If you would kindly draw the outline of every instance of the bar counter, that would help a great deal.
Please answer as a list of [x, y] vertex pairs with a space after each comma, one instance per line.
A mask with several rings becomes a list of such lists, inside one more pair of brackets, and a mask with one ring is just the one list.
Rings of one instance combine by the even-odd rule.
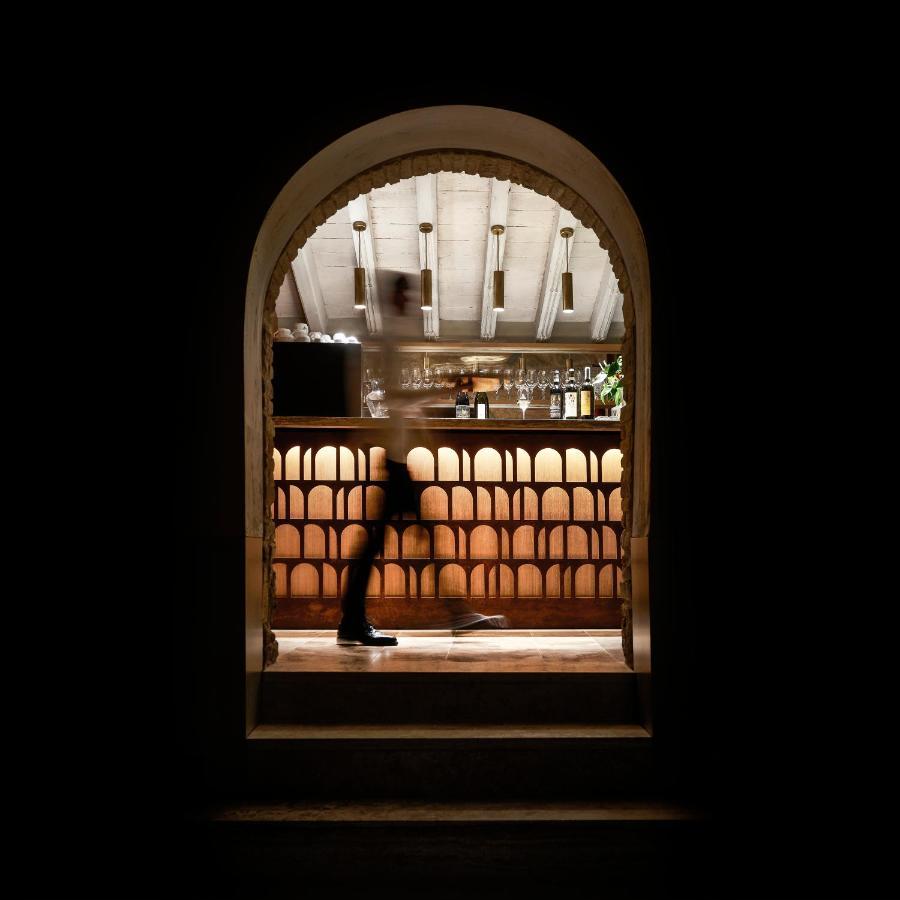
[[[409, 513], [387, 525], [383, 558], [377, 559], [367, 594], [368, 616], [383, 628], [443, 628], [455, 613], [467, 610], [506, 615], [512, 628], [603, 628], [620, 626], [621, 530], [621, 459], [618, 421], [415, 418], [410, 423], [407, 463], [419, 503], [418, 515]], [[375, 525], [384, 499], [385, 450], [374, 443], [387, 419], [330, 417], [275, 417], [274, 569], [276, 605], [274, 628], [332, 628], [340, 619], [340, 598], [350, 565]]]

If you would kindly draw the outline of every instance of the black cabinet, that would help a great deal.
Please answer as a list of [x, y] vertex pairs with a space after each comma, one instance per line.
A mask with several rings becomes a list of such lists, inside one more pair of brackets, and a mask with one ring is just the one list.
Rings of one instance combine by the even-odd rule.
[[361, 416], [361, 344], [339, 344], [275, 342], [273, 346], [273, 415], [278, 416]]

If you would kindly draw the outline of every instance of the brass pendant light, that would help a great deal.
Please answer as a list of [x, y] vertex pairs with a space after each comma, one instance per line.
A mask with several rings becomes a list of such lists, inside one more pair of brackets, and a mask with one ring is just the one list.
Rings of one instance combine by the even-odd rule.
[[504, 309], [504, 271], [500, 269], [499, 252], [499, 237], [504, 233], [505, 229], [503, 225], [495, 225], [491, 227], [491, 233], [495, 236], [497, 257], [497, 268], [494, 273], [493, 278], [493, 310], [501, 313]]
[[571, 314], [574, 310], [573, 283], [572, 274], [569, 270], [569, 239], [574, 233], [574, 229], [570, 227], [565, 227], [560, 230], [560, 235], [566, 240], [566, 270], [562, 275], [562, 312]]
[[[363, 310], [366, 308], [366, 275], [364, 267], [358, 265], [354, 271], [354, 309]], [[365, 221], [354, 221], [352, 227], [357, 232], [359, 241], [358, 248], [358, 261], [362, 262], [361, 247], [361, 232], [367, 229]]]
[[421, 307], [422, 311], [431, 311], [432, 307], [432, 271], [428, 266], [428, 239], [427, 235], [432, 232], [433, 228], [432, 223], [420, 223], [419, 228], [420, 232], [425, 235], [425, 267], [421, 271]]

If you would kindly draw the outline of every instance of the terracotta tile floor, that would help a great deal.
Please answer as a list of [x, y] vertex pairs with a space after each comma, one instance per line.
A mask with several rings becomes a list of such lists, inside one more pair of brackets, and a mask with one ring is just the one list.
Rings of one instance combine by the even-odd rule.
[[446, 672], [630, 672], [625, 664], [619, 630], [547, 630], [537, 631], [508, 629], [475, 632], [425, 631], [390, 631], [398, 637], [399, 645], [394, 647], [337, 646], [335, 631], [276, 631], [280, 649], [278, 661], [267, 671], [355, 671], [392, 672], [434, 671]]

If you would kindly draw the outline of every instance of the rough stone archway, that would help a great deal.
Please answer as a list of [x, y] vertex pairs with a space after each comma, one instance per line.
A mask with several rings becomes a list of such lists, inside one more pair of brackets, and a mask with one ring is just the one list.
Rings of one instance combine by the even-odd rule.
[[[398, 114], [368, 125], [341, 138], [307, 163], [282, 190], [263, 224], [254, 251], [248, 284], [244, 342], [245, 368], [246, 505], [248, 588], [257, 575], [262, 579], [262, 602], [257, 623], [247, 621], [248, 639], [259, 634], [263, 660], [248, 643], [248, 671], [277, 657], [277, 645], [270, 627], [274, 598], [274, 573], [270, 564], [274, 543], [274, 524], [269, 511], [274, 497], [271, 365], [276, 296], [293, 258], [319, 225], [357, 196], [405, 178], [444, 171], [459, 172], [512, 181], [554, 199], [597, 235], [600, 246], [607, 250], [624, 299], [626, 379], [628, 398], [622, 419], [623, 589], [623, 647], [629, 664], [633, 665], [633, 569], [637, 561], [640, 594], [646, 592], [646, 540], [649, 528], [650, 335], [649, 272], [645, 244], [636, 215], [613, 177], [587, 149], [551, 126], [527, 116], [481, 107], [435, 107]], [[643, 545], [636, 561], [631, 557], [634, 538]], [[316, 196], [316, 185], [329, 190]], [[515, 149], [515, 156], [501, 151]]]

